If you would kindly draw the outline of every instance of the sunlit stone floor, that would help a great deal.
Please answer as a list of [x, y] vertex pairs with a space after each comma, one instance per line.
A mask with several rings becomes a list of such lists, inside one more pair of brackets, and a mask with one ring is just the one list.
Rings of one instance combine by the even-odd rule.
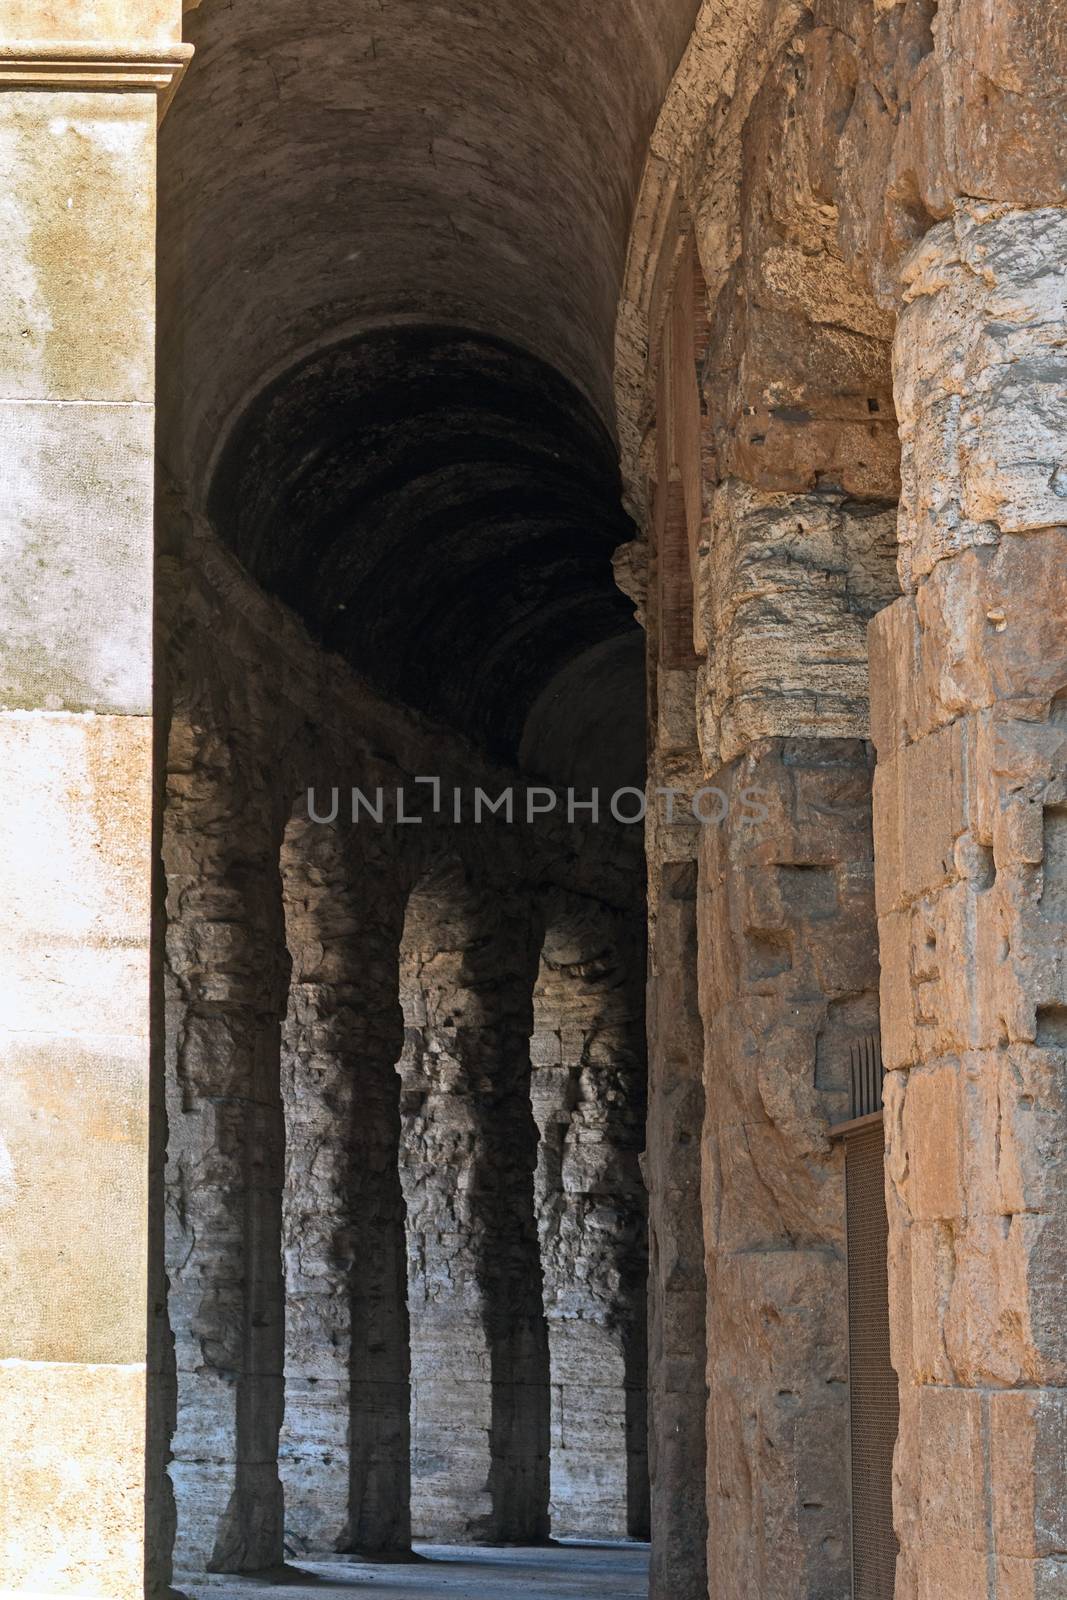
[[409, 1564], [380, 1565], [344, 1557], [289, 1564], [284, 1573], [260, 1578], [239, 1578], [221, 1575], [178, 1583], [183, 1593], [194, 1598], [202, 1594], [213, 1600], [317, 1600], [350, 1593], [354, 1600], [396, 1596], [398, 1600], [521, 1600], [643, 1600], [647, 1592], [648, 1547], [616, 1544], [561, 1544], [540, 1548], [481, 1548], [416, 1545], [418, 1560]]

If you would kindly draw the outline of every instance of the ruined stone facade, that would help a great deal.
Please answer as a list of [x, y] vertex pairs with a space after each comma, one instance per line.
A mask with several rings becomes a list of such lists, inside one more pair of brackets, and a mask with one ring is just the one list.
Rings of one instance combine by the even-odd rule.
[[[257, 594], [228, 555], [174, 507], [173, 531], [189, 558], [169, 640], [175, 689], [162, 849], [168, 891], [167, 1264], [176, 1365], [176, 1419], [169, 1476], [176, 1507], [178, 1570], [254, 1571], [321, 1551], [404, 1554], [415, 1536], [439, 1541], [539, 1542], [559, 1523], [549, 1510], [549, 1348], [533, 1180], [540, 1147], [531, 1075], [543, 879], [574, 891], [634, 936], [638, 832], [589, 829], [575, 874], [573, 831], [552, 816], [530, 828], [455, 820], [453, 794], [471, 811], [472, 777], [494, 798], [510, 777], [412, 715], [392, 726], [393, 711], [345, 673], [323, 674], [319, 654], [276, 604]], [[616, 1319], [630, 1328], [644, 1308], [643, 1193], [633, 1179], [636, 1156], [632, 1104], [609, 1079], [589, 1086], [593, 1126], [606, 1124], [603, 1222], [609, 1249], [628, 1251], [626, 1276], [608, 1275]], [[427, 788], [419, 824], [401, 828], [387, 818], [418, 805], [423, 768], [438, 774], [449, 803], [436, 814]], [[643, 1481], [643, 1418], [639, 1409], [613, 1464]], [[625, 1418], [630, 1391], [644, 1385], [622, 1361], [604, 1381], [605, 1402]], [[639, 999], [622, 1068], [639, 1107], [643, 1055]], [[567, 1498], [575, 1517], [597, 1519], [596, 1480]], [[288, 804], [255, 809], [248, 796], [288, 796]]]
[[[652, 1600], [1055, 1600], [1067, 1586], [1064, 1103], [1067, 1048], [1066, 8], [1043, 0], [618, 0], [610, 31], [589, 7], [197, 0], [11, 0], [0, 25], [0, 532], [9, 590], [0, 645], [0, 987], [0, 1590], [130, 1597], [318, 1558], [410, 1560], [413, 1544], [650, 1538]], [[885, 1142], [884, 1322], [896, 1383], [889, 1439], [855, 1407], [861, 1338], [845, 1140]], [[891, 1572], [876, 1595], [852, 1548], [861, 1516], [883, 1517]], [[607, 795], [646, 790], [643, 830], [607, 807]]]
[[[893, 1485], [897, 1597], [1058, 1593], [1063, 1566], [1046, 1484], [1062, 1499], [1065, 1463], [1054, 1438], [1062, 1272], [1049, 1135], [1057, 1122], [1063, 926], [1057, 916], [1058, 708], [1064, 687], [1060, 466], [1064, 436], [1062, 334], [1063, 114], [1049, 71], [1064, 61], [1063, 9], [942, 5], [795, 5], [705, 6], [652, 140], [617, 332], [619, 423], [631, 503], [644, 533], [618, 564], [628, 591], [646, 591], [653, 761], [661, 782], [714, 785], [726, 817], [700, 832], [696, 950], [705, 1049], [704, 1238], [708, 1287], [708, 1593], [783, 1596], [850, 1593], [843, 1155], [830, 1129], [849, 1120], [849, 1051], [882, 1033], [892, 1350], [901, 1396]], [[653, 904], [671, 905], [682, 836], [659, 824], [648, 834]], [[667, 1541], [657, 1555], [654, 1521], [653, 1593], [674, 1593]], [[704, 1594], [703, 1565], [693, 1554], [689, 1582]]]

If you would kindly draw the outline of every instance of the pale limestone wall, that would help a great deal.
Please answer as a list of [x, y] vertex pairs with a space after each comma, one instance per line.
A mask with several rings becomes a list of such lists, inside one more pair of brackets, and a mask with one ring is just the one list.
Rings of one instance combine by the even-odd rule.
[[[136, 1596], [143, 1586], [146, 1467], [146, 1370], [155, 1364], [147, 1327], [153, 1022], [149, 991], [152, 908], [152, 563], [155, 143], [158, 90], [177, 73], [179, 10], [169, 3], [55, 7], [15, 0], [0, 20], [0, 543], [7, 582], [0, 698], [2, 934], [0, 1052], [0, 1588], [14, 1592]], [[89, 40], [97, 71], [72, 71], [70, 46]], [[137, 55], [161, 58], [156, 74], [130, 65]]]

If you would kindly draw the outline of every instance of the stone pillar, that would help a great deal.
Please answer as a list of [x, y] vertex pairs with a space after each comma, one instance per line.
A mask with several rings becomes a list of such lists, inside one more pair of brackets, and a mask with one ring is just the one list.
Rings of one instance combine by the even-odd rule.
[[[698, 825], [687, 804], [702, 782], [697, 715], [698, 658], [694, 645], [693, 555], [698, 550], [703, 497], [695, 340], [688, 322], [697, 306], [694, 259], [689, 255], [666, 327], [657, 401], [657, 477], [654, 489], [648, 573], [630, 585], [646, 630], [647, 716], [649, 731], [648, 790], [653, 797], [646, 815], [648, 938], [647, 1003], [648, 1103], [646, 1146], [642, 1164], [648, 1195], [648, 1431], [651, 1541], [650, 1600], [705, 1600], [708, 1591], [706, 1481], [706, 1285], [701, 1197], [701, 1133], [704, 1119], [703, 1032], [699, 1009], [696, 913]], [[684, 473], [674, 465], [679, 452], [687, 459]]]
[[540, 1137], [535, 1188], [550, 1356], [551, 1391], [551, 1528], [555, 1536], [648, 1537], [648, 1513], [645, 1288], [647, 1266], [645, 1197], [638, 1162], [644, 1134], [645, 1066], [641, 963], [621, 914], [586, 905], [556, 909], [546, 940], [534, 1002], [532, 1103]]
[[403, 1552], [410, 1547], [409, 1359], [404, 1212], [399, 1173], [400, 1081], [396, 1068], [403, 1044], [398, 965], [405, 902], [394, 861], [375, 859], [371, 845], [350, 826], [323, 826], [299, 817], [290, 822], [282, 854], [287, 943], [294, 964], [282, 1048], [282, 1093], [287, 1127], [283, 1229], [286, 1287], [285, 1414], [280, 1451], [287, 1546], [297, 1551]]
[[706, 1039], [705, 1228], [707, 1277], [709, 1562], [713, 1593], [796, 1600], [846, 1591], [849, 1579], [846, 1284], [842, 1153], [828, 1140], [831, 1122], [847, 1120], [850, 1045], [877, 1029], [878, 978], [870, 814], [871, 760], [863, 740], [773, 739], [758, 741], [712, 780], [724, 795], [725, 820], [702, 830], [700, 907], [701, 999]]
[[896, 392], [903, 450], [900, 563], [906, 594], [874, 621], [871, 640], [873, 730], [878, 749], [876, 828], [886, 1099], [892, 1353], [902, 1388], [896, 1471], [897, 1600], [1051, 1596], [1063, 1591], [1067, 1526], [1063, 1491], [1067, 1380], [1067, 1119], [1063, 1089], [1067, 1050], [1067, 514], [1064, 269], [1067, 214], [1055, 209], [1025, 211], [966, 203], [914, 249], [904, 273], [905, 303], [896, 338]]
[[159, 1260], [149, 1263], [153, 917], [153, 688], [152, 684], [155, 142], [160, 96], [181, 72], [180, 6], [134, 0], [109, 6], [107, 40], [93, 26], [96, 7], [17, 0], [0, 15], [0, 533], [5, 578], [0, 664], [0, 953], [0, 1590], [132, 1597], [143, 1592], [150, 1463], [146, 1456], [146, 1370], [156, 1363], [148, 1338], [148, 1292], [159, 1293]]
[[704, 1217], [708, 1289], [708, 1559], [712, 1593], [793, 1600], [846, 1591], [849, 1580], [846, 1285], [842, 1151], [829, 1142], [830, 1125], [847, 1119], [850, 1047], [878, 1030], [878, 991], [865, 638], [867, 618], [894, 588], [892, 511], [848, 502], [838, 492], [802, 495], [766, 492], [731, 479], [714, 491], [708, 557], [700, 566], [699, 619], [709, 649], [699, 704], [706, 791], [701, 798], [699, 925], [701, 1004], [705, 1033]]
[[649, 1195], [649, 1429], [652, 1559], [650, 1586], [651, 1600], [707, 1600], [705, 1477], [707, 1384], [705, 1319], [707, 1297], [701, 1205], [701, 1133], [704, 1117], [703, 1028], [699, 1010], [697, 931], [697, 868], [694, 860], [663, 860], [654, 879], [655, 903], [648, 982], [649, 1111], [644, 1165]]
[[174, 721], [164, 825], [164, 863], [167, 882], [167, 1260], [170, 1319], [176, 1347], [178, 1400], [171, 1472], [177, 1505], [176, 1567], [190, 1571], [256, 1571], [282, 1562], [282, 1501], [276, 1445], [282, 1416], [284, 1303], [280, 1246], [284, 1132], [279, 1077], [280, 1024], [286, 1008], [288, 974], [278, 857], [282, 822], [272, 812], [276, 771], [241, 771], [229, 743]]
[[499, 891], [475, 895], [458, 872], [438, 876], [409, 902], [401, 975], [407, 1034], [402, 1061], [402, 1174], [407, 1207], [412, 1364], [413, 1520], [416, 1536], [452, 1541], [534, 1542], [548, 1533], [548, 1356], [532, 1189], [538, 1138], [530, 1102], [530, 1041], [538, 943], [530, 907]]

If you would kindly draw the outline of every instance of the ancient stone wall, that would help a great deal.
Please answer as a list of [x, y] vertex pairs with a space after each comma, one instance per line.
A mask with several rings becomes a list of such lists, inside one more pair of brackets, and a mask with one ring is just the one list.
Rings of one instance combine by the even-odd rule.
[[[430, 1376], [473, 1356], [484, 1401], [481, 1469], [454, 1498], [454, 1520], [424, 1520], [436, 1536], [540, 1538], [548, 1529], [548, 1358], [533, 1196], [538, 1137], [530, 1100], [531, 1005], [541, 936], [536, 899], [553, 880], [631, 916], [638, 841], [617, 828], [571, 827], [562, 816], [461, 826], [411, 779], [433, 771], [469, 798], [476, 784], [495, 796], [515, 775], [488, 767], [460, 741], [377, 699], [307, 640], [296, 621], [257, 591], [211, 537], [172, 506], [166, 529], [186, 558], [172, 563], [167, 643], [174, 694], [163, 846], [168, 896], [168, 1267], [177, 1364], [177, 1420], [170, 1471], [177, 1503], [177, 1563], [184, 1570], [265, 1568], [306, 1549], [404, 1550], [408, 1543], [409, 1425], [413, 1425], [416, 1490], [437, 1460], [461, 1487], [449, 1417], [422, 1404]], [[400, 977], [400, 948], [410, 887], [444, 857], [457, 860], [463, 892], [441, 898], [429, 943], [419, 938], [418, 895], [408, 922], [419, 983]], [[422, 793], [424, 822], [408, 828], [349, 821], [351, 785], [371, 796], [407, 785], [409, 810]], [[411, 1421], [399, 1159], [406, 1174], [415, 1358]], [[424, 1007], [402, 1053], [400, 998]], [[308, 784], [321, 817], [340, 788], [335, 826], [307, 819]], [[462, 1121], [465, 1168], [444, 1161]], [[477, 1304], [482, 1357], [463, 1322]]]
[[901, 1381], [901, 1426], [896, 1461], [899, 1596], [1052, 1595], [1063, 1581], [1064, 1208], [1064, 1052], [1067, 1047], [1067, 827], [1067, 538], [1063, 526], [1065, 212], [970, 205], [931, 231], [904, 266], [905, 304], [897, 335], [897, 394], [903, 450], [900, 563], [905, 595], [872, 626], [873, 733], [877, 744], [876, 829], [885, 1054], [893, 1360]]
[[[703, 1051], [700, 1157], [707, 1303], [707, 1460], [691, 1438], [684, 1454], [659, 1449], [670, 1415], [670, 1358], [658, 1338], [652, 1349], [654, 1492], [706, 1471], [705, 1504], [674, 1512], [686, 1564], [654, 1544], [654, 1584], [705, 1582], [693, 1545], [706, 1528], [711, 1592], [797, 1596], [838, 1591], [849, 1581], [843, 1163], [828, 1139], [831, 1122], [846, 1118], [849, 1045], [877, 1030], [877, 966], [868, 748], [866, 622], [894, 592], [895, 459], [883, 412], [890, 410], [886, 321], [860, 283], [844, 296], [847, 273], [825, 216], [794, 182], [796, 130], [782, 116], [797, 59], [786, 50], [739, 125], [739, 255], [710, 301], [686, 206], [675, 207], [668, 286], [658, 285], [654, 423], [646, 450], [650, 572], [647, 598], [655, 783], [682, 791], [656, 808], [648, 842], [653, 904], [653, 995], [667, 991], [666, 962], [683, 957], [684, 919], [670, 897], [688, 882], [700, 900], [696, 954], [703, 1026], [680, 1029], [681, 1061], [695, 1045]], [[671, 1023], [652, 1034], [652, 1126], [672, 1125]], [[670, 1330], [675, 1313], [671, 1285], [653, 1276], [652, 1328]], [[703, 786], [699, 822], [688, 802]], [[832, 323], [825, 296], [838, 291]], [[653, 1175], [653, 1238], [659, 1227]]]
[[870, 811], [871, 757], [865, 741], [786, 739], [758, 742], [715, 776], [731, 807], [723, 824], [702, 832], [699, 921], [701, 1001], [706, 1039], [705, 1217], [708, 1287], [708, 1519], [713, 1578], [723, 1593], [801, 1597], [846, 1591], [849, 1571], [843, 1152], [828, 1139], [832, 1123], [847, 1120], [850, 1047], [878, 1030], [878, 980]]
[[532, 1105], [540, 1136], [535, 1190], [551, 1368], [551, 1530], [556, 1537], [648, 1536], [647, 1415], [645, 1338], [646, 1202], [638, 1161], [645, 1134], [644, 955], [637, 917], [558, 895], [546, 907], [548, 923], [534, 998]]
[[134, 1600], [143, 1592], [145, 1546], [168, 1531], [167, 1498], [156, 1495], [168, 1406], [167, 1345], [153, 1310], [161, 1304], [158, 967], [160, 920], [154, 873], [153, 488], [156, 329], [154, 180], [158, 118], [186, 60], [178, 0], [115, 0], [104, 7], [18, 0], [0, 14], [0, 461], [0, 535], [5, 573], [0, 671], [0, 1214], [0, 1586], [7, 1594], [94, 1592]]
[[[617, 331], [617, 398], [627, 496], [644, 532], [618, 562], [627, 593], [647, 588], [652, 755], [659, 771], [693, 776], [690, 716], [699, 740], [699, 772], [727, 794], [766, 783], [774, 803], [759, 829], [728, 818], [702, 832], [700, 965], [707, 1046], [708, 1141], [703, 1160], [709, 1279], [710, 1592], [775, 1596], [838, 1592], [846, 1580], [840, 1407], [829, 1398], [844, 1369], [841, 1324], [823, 1309], [840, 1297], [840, 1184], [825, 1128], [842, 1115], [839, 1032], [872, 1029], [875, 982], [869, 798], [867, 622], [879, 767], [876, 821], [882, 1024], [890, 1073], [886, 1130], [894, 1357], [902, 1388], [895, 1500], [898, 1597], [1055, 1592], [1057, 1538], [1040, 1487], [1055, 1414], [1054, 1281], [1062, 1272], [1053, 1157], [1042, 1140], [1059, 1113], [1051, 1080], [1061, 1004], [1056, 889], [1061, 642], [1058, 478], [1065, 424], [1055, 351], [1063, 330], [1062, 270], [1053, 265], [1065, 200], [1063, 72], [1067, 54], [1062, 7], [984, 7], [972, 0], [718, 4], [708, 0], [660, 116], [638, 205]], [[787, 1425], [762, 1427], [779, 1327], [802, 1326], [778, 1398], [797, 1409]], [[661, 880], [672, 855], [660, 812], [649, 830], [650, 882]]]

